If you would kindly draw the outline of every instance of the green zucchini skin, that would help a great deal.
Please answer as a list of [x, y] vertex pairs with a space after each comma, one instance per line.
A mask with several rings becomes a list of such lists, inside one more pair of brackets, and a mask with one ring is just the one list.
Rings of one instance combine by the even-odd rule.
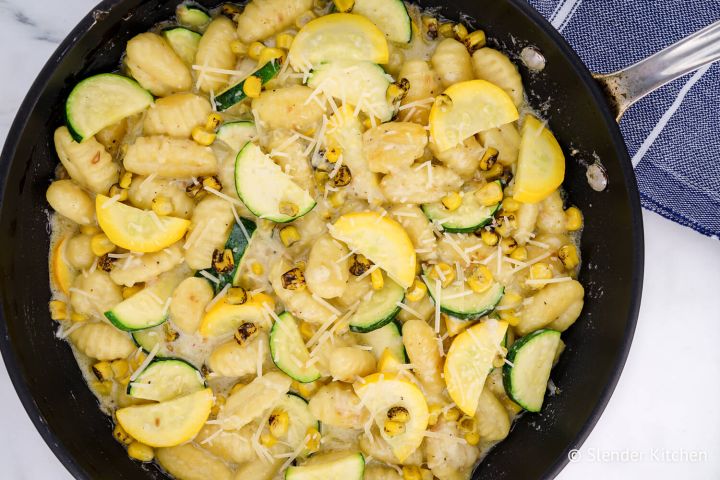
[[200, 28], [210, 22], [211, 18], [208, 12], [202, 6], [192, 3], [186, 3], [179, 6], [176, 11], [176, 16], [178, 23], [185, 26], [195, 28]]
[[[453, 300], [445, 300], [441, 293], [440, 308], [441, 311], [460, 320], [473, 320], [489, 314], [493, 311], [504, 295], [504, 287], [496, 282], [488, 291], [478, 295], [474, 293], [470, 296], [484, 296], [488, 298], [485, 301], [474, 308], [470, 309], [462, 310], [452, 305]], [[437, 294], [433, 291], [435, 287], [432, 281], [427, 281], [423, 278], [428, 289], [428, 293], [435, 303]]]
[[[134, 389], [145, 373], [157, 368], [161, 368], [167, 365], [177, 365], [186, 366], [188, 374], [192, 374], [193, 376], [200, 380], [198, 384], [199, 386], [198, 390], [207, 386], [207, 383], [198, 369], [188, 361], [181, 358], [173, 357], [158, 358], [156, 357], [140, 374], [133, 382], [129, 382], [126, 391], [127, 395], [135, 397], [137, 395]], [[158, 388], [162, 388], [161, 384]]]
[[[223, 111], [228, 109], [238, 103], [242, 101], [247, 97], [243, 90], [244, 81], [241, 82], [227, 89], [216, 96], [214, 100], [218, 111]], [[276, 60], [272, 60], [264, 65], [253, 73], [252, 75], [260, 78], [263, 85], [276, 76], [280, 69], [281, 63]]]
[[[217, 284], [211, 281], [211, 283], [216, 294], [224, 288], [228, 283], [232, 286], [237, 279], [240, 269], [240, 264], [249, 244], [248, 240], [245, 236], [242, 229], [239, 224], [235, 223], [232, 228], [225, 245], [224, 249], [229, 249], [233, 252], [234, 267], [232, 271], [221, 273], [217, 272], [214, 267], [203, 270], [216, 277], [221, 281]], [[257, 227], [256, 223], [250, 220], [243, 218], [239, 218], [245, 228], [251, 240]], [[196, 276], [206, 278], [197, 272]]]
[[357, 333], [365, 333], [382, 328], [393, 320], [399, 312], [401, 307], [396, 304], [404, 300], [405, 290], [394, 282], [388, 281], [383, 289], [375, 293], [375, 296], [366, 303], [365, 306], [372, 303], [376, 296], [383, 294], [382, 304], [377, 305], [379, 311], [377, 316], [373, 317], [368, 316], [371, 312], [365, 312], [365, 319], [360, 309], [350, 318], [349, 325], [350, 330]]
[[288, 312], [284, 312], [279, 315], [279, 320], [275, 321], [270, 331], [269, 338], [269, 342], [271, 358], [273, 362], [280, 370], [293, 379], [301, 383], [310, 383], [320, 378], [321, 374], [315, 367], [302, 367], [292, 363], [293, 357], [288, 355], [289, 350], [294, 347], [300, 350], [305, 350], [306, 348], [298, 330], [296, 318]]
[[384, 350], [383, 347], [392, 349], [398, 360], [405, 364], [409, 362], [403, 342], [402, 331], [402, 324], [396, 319], [394, 319], [382, 327], [366, 333], [359, 333], [358, 336], [361, 340], [363, 344], [367, 344], [373, 348], [373, 353], [378, 361]]

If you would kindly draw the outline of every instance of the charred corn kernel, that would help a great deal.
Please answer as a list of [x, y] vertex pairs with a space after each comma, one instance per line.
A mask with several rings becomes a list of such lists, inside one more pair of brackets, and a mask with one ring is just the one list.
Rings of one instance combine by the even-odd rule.
[[134, 440], [118, 423], [113, 430], [113, 435], [116, 440], [121, 443], [127, 445], [131, 444]]
[[283, 227], [280, 231], [280, 238], [283, 244], [288, 247], [300, 240], [300, 234], [295, 226], [290, 225], [290, 226]]
[[519, 246], [510, 254], [510, 258], [520, 261], [526, 261], [528, 257], [528, 255], [527, 250], [525, 246]]
[[340, 191], [336, 192], [332, 192], [328, 197], [329, 204], [334, 208], [339, 208], [344, 204], [345, 200], [345, 193]]
[[220, 191], [222, 189], [222, 185], [217, 176], [207, 176], [201, 178], [201, 184], [203, 188], [207, 187], [216, 190]]
[[311, 427], [307, 429], [305, 447], [307, 451], [313, 453], [318, 451], [320, 447], [320, 443], [321, 437], [320, 433], [315, 427]]
[[542, 280], [551, 279], [553, 276], [552, 271], [550, 267], [547, 263], [543, 262], [539, 262], [534, 264], [530, 268], [530, 279], [537, 280]]
[[503, 215], [499, 220], [499, 224], [495, 228], [495, 232], [504, 238], [508, 237], [513, 231], [517, 226], [517, 222], [516, 218], [514, 214]]
[[333, 147], [328, 149], [327, 149], [325, 153], [325, 157], [328, 162], [333, 163], [337, 162], [337, 161], [342, 154], [342, 149], [339, 147]]
[[264, 273], [264, 269], [263, 265], [258, 262], [254, 262], [251, 267], [252, 272], [256, 275], [261, 275]]
[[401, 78], [401, 79], [394, 83], [389, 86], [386, 92], [386, 98], [390, 104], [394, 104], [403, 100], [407, 94], [410, 88], [410, 84], [409, 80], [405, 78]]
[[254, 338], [258, 331], [257, 326], [252, 322], [243, 322], [238, 328], [234, 334], [234, 337], [237, 343], [241, 346], [245, 346]]
[[360, 276], [364, 274], [367, 270], [373, 266], [373, 262], [371, 261], [361, 254], [353, 254], [351, 263], [349, 269], [351, 274], [355, 276]]
[[92, 367], [92, 370], [95, 376], [99, 381], [103, 381], [112, 379], [114, 374], [111, 366], [110, 362], [104, 361], [95, 363]]
[[117, 197], [120, 202], [127, 200], [128, 196], [128, 190], [120, 187], [119, 184], [115, 184], [110, 187], [109, 193], [110, 197]]
[[82, 225], [80, 228], [80, 232], [85, 235], [91, 235], [89, 236], [95, 235], [101, 232], [101, 231], [98, 226], [92, 225]]
[[302, 270], [299, 268], [295, 267], [284, 273], [281, 277], [282, 284], [284, 289], [291, 290], [299, 290], [303, 289], [306, 285], [304, 276]]
[[133, 176], [132, 172], [126, 171], [120, 178], [118, 185], [122, 188], [124, 189], [128, 189], [131, 185]]
[[410, 418], [409, 411], [405, 407], [399, 406], [394, 406], [389, 409], [387, 413], [388, 419], [397, 422], [403, 423], [407, 423]]
[[231, 287], [228, 291], [226, 295], [225, 299], [227, 303], [233, 305], [237, 305], [244, 304], [247, 300], [247, 292], [243, 288], [239, 287]]
[[234, 384], [232, 388], [229, 391], [228, 395], [232, 395], [238, 392], [247, 385], [243, 384], [245, 383], [239, 382], [235, 384]]
[[170, 199], [162, 195], [157, 195], [152, 201], [152, 209], [157, 215], [161, 216], [165, 216], [169, 215], [173, 213], [173, 205]]
[[195, 126], [191, 131], [191, 135], [194, 141], [200, 145], [207, 146], [211, 145], [215, 140], [217, 134], [210, 132], [206, 131], [203, 127], [199, 126]]
[[502, 201], [503, 197], [503, 193], [502, 188], [498, 182], [492, 182], [487, 184], [477, 191], [476, 190], [475, 195], [480, 202], [484, 206], [491, 206], [496, 204]]
[[294, 39], [293, 35], [286, 33], [283, 33], [276, 35], [275, 39], [277, 47], [282, 49], [289, 50], [291, 46]]
[[299, 207], [295, 204], [291, 202], [287, 201], [281, 201], [279, 205], [279, 212], [284, 215], [293, 216], [297, 215], [299, 211]]
[[333, 0], [333, 2], [337, 11], [343, 13], [348, 12], [352, 10], [354, 6], [354, 0]]
[[372, 287], [375, 290], [380, 290], [384, 287], [384, 282], [383, 275], [381, 270], [376, 268], [376, 269], [372, 271], [370, 275]]
[[445, 38], [449, 38], [454, 36], [454, 27], [453, 23], [449, 22], [444, 22], [439, 25], [438, 30], [439, 34]]
[[425, 295], [427, 291], [427, 287], [423, 281], [415, 279], [411, 287], [406, 294], [406, 298], [412, 302], [416, 302], [422, 299]]
[[129, 371], [129, 364], [127, 360], [123, 359], [118, 359], [111, 362], [110, 364], [113, 374], [114, 378], [121, 378], [126, 376]]
[[453, 35], [455, 39], [461, 42], [465, 42], [463, 41], [468, 37], [468, 33], [467, 29], [463, 24], [459, 23], [454, 25], [452, 29]]
[[238, 40], [233, 40], [230, 44], [231, 51], [237, 56], [243, 57], [247, 55], [249, 49], [247, 45], [242, 42]]
[[401, 434], [405, 432], [405, 427], [404, 423], [392, 420], [388, 420], [384, 422], [383, 430], [389, 437], [393, 437]]
[[286, 55], [286, 51], [280, 48], [266, 47], [261, 51], [259, 56], [257, 60], [259, 66], [265, 65], [267, 63], [277, 59], [281, 62], [283, 61]]
[[117, 259], [109, 257], [107, 254], [99, 258], [97, 264], [97, 268], [98, 268], [104, 271], [111, 272]]
[[448, 421], [457, 421], [460, 417], [461, 414], [459, 409], [455, 407], [452, 407], [443, 413], [443, 418]]
[[310, 339], [315, 334], [315, 330], [310, 323], [302, 321], [299, 328], [300, 330], [301, 335], [306, 341]]
[[488, 290], [493, 285], [493, 276], [488, 267], [479, 263], [472, 269], [471, 274], [467, 277], [466, 282], [473, 291], [477, 293], [482, 293]]
[[58, 321], [67, 319], [67, 306], [65, 302], [57, 300], [53, 300], [49, 302], [49, 307], [51, 315], [51, 319]]
[[472, 53], [477, 50], [484, 47], [486, 44], [486, 33], [482, 30], [477, 30], [468, 34], [466, 38], [463, 41], [467, 49]]
[[312, 11], [308, 10], [296, 18], [295, 23], [295, 25], [299, 30], [312, 20], [317, 17]]
[[260, 78], [255, 76], [249, 76], [243, 84], [243, 91], [247, 97], [252, 98], [256, 98], [260, 95], [262, 87], [262, 83]]
[[435, 99], [435, 103], [440, 111], [444, 112], [452, 108], [453, 103], [451, 97], [445, 94], [439, 94]]
[[122, 289], [122, 293], [123, 299], [126, 299], [134, 295], [139, 292], [143, 289], [143, 284], [136, 284], [130, 287], [125, 287]]
[[352, 180], [352, 174], [350, 168], [346, 165], [342, 165], [336, 170], [334, 175], [331, 174], [330, 182], [333, 187], [343, 187], [348, 185]]
[[218, 273], [228, 273], [234, 271], [235, 264], [232, 250], [228, 248], [222, 249], [224, 250], [216, 249], [212, 252], [211, 264], [213, 268]]
[[423, 480], [422, 475], [418, 466], [410, 465], [404, 465], [402, 468], [403, 480]]
[[442, 287], [445, 288], [449, 286], [454, 280], [456, 275], [453, 267], [448, 264], [443, 262], [439, 262], [431, 268], [428, 275], [430, 279], [436, 280], [440, 280]]
[[499, 163], [496, 163], [486, 171], [480, 171], [482, 177], [486, 179], [487, 181], [491, 181], [496, 179], [502, 176], [504, 172], [503, 166]]
[[462, 430], [468, 432], [474, 431], [476, 428], [476, 423], [475, 418], [470, 416], [465, 415], [458, 421], [458, 427]]
[[494, 246], [498, 244], [499, 238], [498, 234], [490, 230], [482, 230], [480, 235], [482, 242], [489, 246]]
[[481, 158], [479, 165], [480, 170], [485, 171], [489, 170], [496, 164], [499, 154], [498, 150], [492, 147], [488, 147]]
[[476, 432], [470, 432], [466, 433], [464, 438], [468, 444], [473, 446], [477, 445], [480, 441], [480, 437], [478, 433]]
[[179, 333], [176, 330], [172, 328], [168, 322], [163, 323], [163, 328], [165, 340], [166, 343], [171, 343], [175, 341], [179, 337]]
[[509, 254], [513, 252], [518, 246], [518, 245], [515, 239], [511, 237], [506, 237], [508, 238], [503, 238], [500, 242], [501, 248], [503, 253], [505, 254]]
[[91, 386], [95, 391], [98, 395], [105, 396], [109, 395], [112, 390], [112, 381], [108, 380], [103, 381], [93, 381]]
[[580, 229], [583, 225], [583, 221], [582, 212], [576, 207], [570, 207], [565, 211], [566, 221], [566, 226], [567, 230], [571, 231], [575, 231]]
[[558, 257], [564, 265], [566, 269], [571, 270], [575, 268], [580, 262], [579, 257], [576, 246], [571, 244], [567, 244], [562, 246], [558, 251]]
[[85, 322], [90, 318], [85, 314], [77, 312], [73, 312], [70, 318], [73, 323]]
[[251, 43], [248, 47], [247, 56], [254, 60], [258, 60], [262, 51], [267, 47], [260, 42], [256, 41]]
[[499, 304], [504, 307], [514, 307], [520, 305], [523, 299], [520, 295], [514, 292], [510, 292], [506, 291], [501, 300]]
[[438, 22], [437, 18], [429, 16], [422, 16], [421, 20], [424, 32], [427, 39], [432, 40], [436, 39], [438, 35], [439, 22]]
[[452, 192], [442, 198], [441, 202], [449, 211], [453, 211], [458, 209], [462, 203], [462, 196], [456, 192]]
[[428, 406], [429, 416], [428, 425], [433, 426], [437, 423], [442, 412], [442, 407], [437, 404], [432, 404]]
[[235, 5], [228, 3], [222, 5], [221, 12], [224, 15], [232, 19], [237, 15], [238, 15], [242, 12], [240, 8]]
[[133, 459], [143, 462], [151, 462], [154, 457], [154, 452], [153, 448], [140, 442], [134, 441], [129, 445], [128, 450], [128, 456]]
[[289, 426], [289, 417], [287, 412], [280, 409], [278, 409], [272, 412], [268, 420], [270, 433], [275, 437], [278, 438], [284, 437], [287, 434]]
[[205, 125], [205, 129], [209, 131], [213, 131], [219, 127], [223, 120], [222, 116], [216, 112], [212, 112], [208, 117]]
[[513, 213], [518, 211], [520, 207], [520, 202], [519, 202], [511, 197], [504, 197], [502, 204], [502, 208], [503, 212]]

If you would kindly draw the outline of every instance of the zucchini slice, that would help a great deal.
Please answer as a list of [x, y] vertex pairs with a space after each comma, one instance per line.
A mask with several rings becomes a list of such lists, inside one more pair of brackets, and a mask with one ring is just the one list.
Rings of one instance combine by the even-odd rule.
[[182, 25], [194, 28], [201, 28], [210, 22], [211, 18], [207, 12], [203, 8], [198, 5], [189, 3], [183, 3], [176, 8], [176, 15], [177, 21]]
[[184, 264], [160, 275], [156, 281], [139, 292], [118, 304], [110, 310], [104, 313], [107, 319], [116, 327], [121, 330], [128, 331], [142, 330], [159, 325], [166, 321], [168, 315], [167, 310], [168, 301], [178, 284], [191, 273]]
[[302, 383], [308, 383], [318, 379], [321, 375], [316, 367], [306, 365], [310, 358], [309, 354], [301, 335], [295, 318], [288, 312], [283, 312], [275, 322], [270, 332], [270, 349], [272, 360], [278, 368], [290, 377]]
[[396, 320], [392, 320], [381, 328], [365, 333], [361, 333], [357, 334], [358, 341], [362, 344], [372, 347], [372, 352], [379, 362], [384, 352], [388, 350], [397, 361], [405, 364], [407, 359], [402, 336], [402, 325]]
[[[218, 94], [214, 99], [217, 110], [222, 111], [226, 110], [245, 99], [247, 97], [243, 90], [244, 80], [239, 83]], [[264, 65], [253, 73], [252, 76], [259, 77], [263, 85], [274, 77], [279, 71], [281, 66], [280, 62], [274, 59]]]
[[65, 109], [68, 128], [74, 139], [79, 142], [92, 136], [104, 128], [114, 124], [127, 117], [143, 111], [153, 103], [153, 97], [151, 93], [141, 87], [135, 80], [116, 74], [99, 74], [87, 78], [78, 83], [73, 89], [67, 99]]
[[[441, 289], [440, 296], [440, 307], [441, 311], [456, 318], [466, 320], [475, 319], [488, 314], [493, 311], [502, 298], [504, 291], [504, 286], [496, 282], [486, 291], [482, 293], [476, 293], [464, 285], [457, 285], [453, 284], [446, 288]], [[434, 302], [437, 300], [437, 293], [435, 290], [435, 282], [423, 275], [423, 279]]]
[[[235, 170], [235, 180], [237, 193], [239, 197], [251, 212], [259, 217], [268, 219], [278, 223], [289, 222], [304, 215], [314, 208], [316, 203], [307, 191], [300, 187], [254, 143], [248, 142], [240, 151], [236, 157]], [[281, 212], [281, 207], [294, 209], [293, 214], [289, 214], [286, 210]]]
[[374, 23], [385, 35], [389, 40], [400, 43], [409, 43], [412, 38], [412, 27], [411, 20], [406, 7], [402, 0], [355, 0], [354, 6], [352, 12], [364, 16]]
[[257, 136], [257, 130], [254, 123], [250, 121], [235, 121], [222, 124], [217, 132], [217, 138], [225, 143], [235, 151], [239, 151], [244, 145], [252, 139]]
[[351, 331], [362, 333], [370, 332], [385, 326], [392, 321], [400, 310], [399, 304], [404, 300], [405, 290], [395, 282], [388, 278], [381, 290], [375, 291], [372, 297], [368, 301], [364, 301], [353, 315], [349, 318], [349, 327]]
[[332, 479], [355, 480], [362, 480], [364, 476], [365, 466], [365, 460], [363, 454], [359, 452], [334, 452], [332, 453], [314, 456], [308, 462], [301, 466], [291, 466], [287, 468], [285, 475], [285, 480], [327, 480]]
[[[289, 425], [286, 439], [285, 440], [294, 450], [304, 443], [309, 428], [313, 428], [320, 431], [320, 423], [311, 412], [308, 406], [308, 402], [302, 397], [294, 393], [290, 392], [276, 405], [275, 409], [283, 410], [288, 414], [289, 420]], [[310, 454], [310, 451], [302, 451], [299, 457], [301, 458]]]
[[158, 326], [142, 330], [133, 331], [131, 335], [135, 344], [139, 347], [142, 348], [145, 353], [149, 353], [154, 349], [156, 345], [161, 344], [155, 357], [159, 357], [161, 358], [166, 356], [165, 339], [164, 341], [165, 333], [161, 324]]
[[432, 221], [437, 221], [441, 226], [444, 231], [454, 233], [469, 233], [474, 232], [491, 223], [494, 219], [494, 215], [499, 209], [501, 204], [499, 203], [492, 206], [483, 206], [474, 194], [474, 192], [465, 192], [460, 207], [453, 211], [449, 211], [441, 202], [436, 202], [422, 205], [422, 209], [425, 215]]
[[241, 217], [242, 228], [239, 223], [234, 223], [224, 248], [231, 250], [233, 258], [233, 269], [227, 272], [219, 272], [213, 267], [206, 271], [220, 280], [219, 284], [213, 282], [213, 287], [216, 293], [222, 290], [227, 284], [236, 285], [239, 280], [239, 275], [242, 259], [247, 249], [256, 229], [256, 223], [250, 220]]
[[526, 410], [532, 412], [539, 412], [542, 407], [550, 374], [560, 341], [560, 332], [548, 329], [542, 329], [531, 333], [513, 343], [509, 350], [506, 358], [507, 362], [503, 367], [503, 383], [506, 391], [510, 398]]
[[383, 122], [390, 120], [394, 113], [394, 106], [387, 101], [387, 90], [391, 82], [380, 65], [368, 62], [336, 61], [317, 65], [308, 81], [308, 86], [314, 88], [322, 87], [324, 93], [351, 105], [359, 105], [360, 110], [369, 115], [373, 115]]
[[195, 367], [186, 361], [178, 358], [166, 358], [154, 360], [127, 386], [127, 394], [136, 398], [162, 402], [193, 393], [203, 389], [206, 385], [202, 375]]
[[163, 31], [163, 35], [172, 48], [185, 63], [189, 65], [193, 64], [201, 37], [202, 36], [198, 33], [182, 27], [175, 27]]

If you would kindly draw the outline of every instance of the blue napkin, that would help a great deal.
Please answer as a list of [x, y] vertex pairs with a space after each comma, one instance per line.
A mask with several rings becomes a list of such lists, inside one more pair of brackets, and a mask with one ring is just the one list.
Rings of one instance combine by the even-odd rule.
[[[716, 62], [667, 85], [638, 102], [625, 113], [620, 126], [634, 165], [643, 206], [683, 225], [688, 226], [703, 234], [717, 238], [720, 234], [720, 63]], [[621, 69], [642, 59], [720, 19], [720, 0], [527, 0], [557, 28], [593, 73], [607, 73]]]

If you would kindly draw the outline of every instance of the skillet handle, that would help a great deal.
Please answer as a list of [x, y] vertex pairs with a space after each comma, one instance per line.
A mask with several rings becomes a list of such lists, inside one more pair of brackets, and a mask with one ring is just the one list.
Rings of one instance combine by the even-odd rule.
[[628, 107], [658, 88], [686, 74], [720, 59], [720, 20], [657, 53], [635, 64], [616, 72], [605, 74], [592, 74], [603, 88], [618, 123]]

